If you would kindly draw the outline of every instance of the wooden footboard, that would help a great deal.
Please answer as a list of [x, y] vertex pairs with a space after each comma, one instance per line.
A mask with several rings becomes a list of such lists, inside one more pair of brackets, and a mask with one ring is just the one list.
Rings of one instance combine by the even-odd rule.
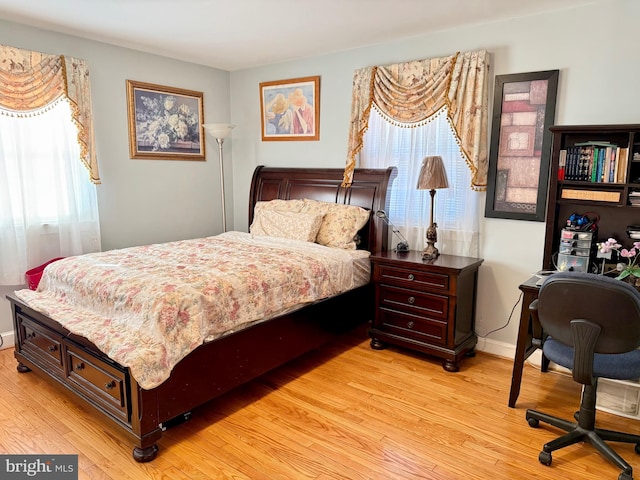
[[[71, 334], [55, 322], [28, 307], [11, 294], [7, 296], [12, 306], [16, 339], [15, 356], [18, 361], [17, 371], [24, 373], [32, 370], [44, 374], [65, 387], [93, 409], [111, 419], [113, 423], [130, 435], [134, 444], [133, 457], [140, 462], [150, 461], [157, 455], [157, 443], [165, 424], [188, 413], [194, 408], [299, 356], [322, 345], [333, 338], [372, 318], [373, 299], [371, 286], [367, 285], [343, 295], [314, 304], [292, 313], [253, 326], [201, 346], [179, 363], [168, 380], [158, 387], [150, 390], [141, 389], [128, 370], [110, 359], [83, 338]], [[230, 358], [234, 360], [234, 368], [228, 368]]]
[[[56, 322], [29, 307], [13, 295], [8, 295], [12, 310], [15, 330], [15, 353], [19, 372], [35, 371], [55, 381], [130, 436], [134, 445], [133, 456], [139, 462], [154, 460], [158, 452], [157, 443], [165, 426], [173, 420], [189, 413], [192, 409], [317, 347], [373, 317], [373, 289], [369, 284], [355, 290], [310, 305], [289, 314], [266, 321], [200, 346], [178, 364], [167, 381], [152, 390], [141, 389], [127, 368], [113, 361], [84, 338], [71, 333]], [[341, 187], [342, 169], [273, 169], [258, 167], [252, 181], [251, 205], [258, 201], [279, 198], [311, 198], [361, 206], [374, 211], [386, 207], [387, 186], [395, 174], [393, 170], [356, 170], [352, 190]], [[387, 227], [373, 215], [371, 220], [362, 233], [363, 247], [375, 251], [386, 248]]]

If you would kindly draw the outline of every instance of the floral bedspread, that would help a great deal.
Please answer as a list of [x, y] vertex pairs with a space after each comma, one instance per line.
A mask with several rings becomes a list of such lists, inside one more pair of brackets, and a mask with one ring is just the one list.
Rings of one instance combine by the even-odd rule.
[[328, 297], [363, 284], [362, 275], [354, 275], [353, 261], [361, 271], [368, 262], [368, 252], [328, 248], [314, 243], [255, 236], [239, 232], [228, 232], [219, 236], [122, 249], [67, 258], [50, 264], [45, 271], [37, 291], [19, 290], [15, 294], [31, 307], [55, 320], [73, 333], [87, 338], [112, 359], [127, 367], [142, 388], [151, 389], [165, 381], [176, 364], [199, 345], [262, 319], [273, 317], [298, 305]]

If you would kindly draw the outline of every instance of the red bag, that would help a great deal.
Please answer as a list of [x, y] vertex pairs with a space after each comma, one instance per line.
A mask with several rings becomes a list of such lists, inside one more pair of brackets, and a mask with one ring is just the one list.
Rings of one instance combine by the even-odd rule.
[[66, 257], [59, 257], [51, 260], [39, 266], [29, 270], [25, 274], [27, 282], [28, 288], [32, 290], [37, 290], [37, 289], [45, 268], [49, 264], [62, 259]]

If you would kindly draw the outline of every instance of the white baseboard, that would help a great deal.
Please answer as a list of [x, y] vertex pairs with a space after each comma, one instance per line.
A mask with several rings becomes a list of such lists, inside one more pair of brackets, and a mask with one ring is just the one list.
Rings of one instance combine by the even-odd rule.
[[510, 344], [493, 340], [489, 338], [483, 337], [479, 337], [476, 347], [476, 350], [502, 357], [512, 359], [514, 359], [515, 355], [515, 345]]
[[15, 344], [15, 336], [13, 331], [8, 331], [10, 332], [1, 332], [0, 335], [2, 338], [2, 345], [0, 346], [0, 350], [2, 350], [10, 348], [14, 348]]
[[[476, 346], [476, 350], [513, 360], [515, 357], [515, 346], [483, 337], [479, 337], [478, 342]], [[524, 362], [528, 363], [539, 369], [540, 369], [542, 361], [542, 353], [540, 349], [536, 349]], [[571, 374], [570, 370], [558, 365], [551, 363], [548, 369], [564, 373]]]
[[[479, 337], [478, 342], [476, 346], [476, 350], [513, 360], [515, 357], [515, 345], [497, 341], [483, 337]], [[538, 368], [540, 368], [542, 360], [542, 355], [541, 350], [537, 349], [524, 361], [533, 365]]]

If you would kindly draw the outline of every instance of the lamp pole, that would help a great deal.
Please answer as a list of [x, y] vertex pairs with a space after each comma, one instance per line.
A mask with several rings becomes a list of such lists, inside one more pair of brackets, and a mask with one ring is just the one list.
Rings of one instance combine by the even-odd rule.
[[221, 194], [222, 216], [223, 232], [227, 232], [226, 215], [225, 188], [224, 175], [223, 148], [224, 138], [215, 138], [218, 145], [219, 155], [220, 172], [221, 182]]
[[221, 195], [222, 218], [223, 230], [225, 232], [227, 231], [226, 216], [225, 186], [224, 175], [223, 147], [224, 139], [230, 135], [232, 130], [236, 126], [232, 124], [216, 123], [214, 124], [203, 124], [202, 126], [206, 132], [208, 132], [212, 137], [216, 139], [218, 146], [220, 169]]

